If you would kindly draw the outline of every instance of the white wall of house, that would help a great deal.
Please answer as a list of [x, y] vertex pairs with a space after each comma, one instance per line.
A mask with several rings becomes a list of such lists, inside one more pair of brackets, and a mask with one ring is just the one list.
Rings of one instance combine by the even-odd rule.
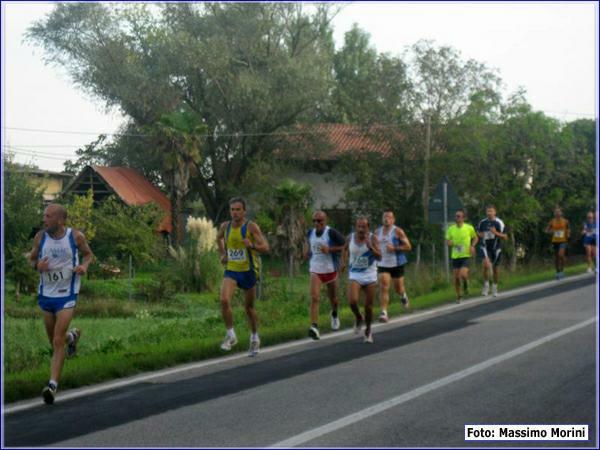
[[344, 196], [344, 189], [349, 181], [349, 177], [345, 179], [330, 173], [305, 172], [299, 170], [290, 172], [289, 176], [295, 180], [310, 185], [312, 189], [313, 207], [319, 209], [343, 209], [347, 207], [342, 200]]

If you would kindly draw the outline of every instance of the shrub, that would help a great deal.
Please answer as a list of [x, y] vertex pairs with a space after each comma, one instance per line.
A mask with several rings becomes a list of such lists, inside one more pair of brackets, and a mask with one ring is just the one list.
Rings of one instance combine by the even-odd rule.
[[177, 248], [169, 247], [169, 253], [172, 257], [170, 274], [176, 282], [179, 291], [212, 291], [216, 286], [220, 278], [222, 270], [218, 253], [215, 251], [217, 230], [213, 225], [212, 221], [202, 218], [196, 218], [190, 217], [186, 226], [189, 236], [186, 246]]
[[21, 290], [30, 291], [35, 285], [37, 275], [29, 266], [25, 253], [31, 249], [33, 233], [39, 227], [42, 216], [43, 205], [42, 190], [29, 180], [27, 173], [27, 168], [19, 168], [8, 159], [4, 159], [4, 234], [10, 238], [10, 244], [5, 245], [5, 266], [6, 274], [15, 284], [15, 293], [18, 298]]
[[98, 259], [103, 261], [112, 259], [125, 263], [130, 255], [138, 266], [149, 262], [157, 258], [161, 251], [160, 238], [155, 231], [164, 213], [154, 204], [140, 206], [127, 206], [111, 197], [105, 201], [94, 213], [96, 229], [96, 235], [92, 249]]

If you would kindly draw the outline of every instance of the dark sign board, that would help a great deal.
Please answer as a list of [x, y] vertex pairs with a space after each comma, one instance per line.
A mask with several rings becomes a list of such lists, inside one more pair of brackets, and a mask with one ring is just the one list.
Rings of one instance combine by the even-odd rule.
[[452, 222], [455, 210], [463, 208], [463, 204], [450, 183], [447, 177], [445, 175], [436, 187], [434, 192], [430, 199], [428, 207], [429, 217], [429, 223], [434, 224], [444, 224], [444, 207], [443, 203], [444, 193], [444, 183], [446, 184], [447, 200], [447, 214], [448, 222]]

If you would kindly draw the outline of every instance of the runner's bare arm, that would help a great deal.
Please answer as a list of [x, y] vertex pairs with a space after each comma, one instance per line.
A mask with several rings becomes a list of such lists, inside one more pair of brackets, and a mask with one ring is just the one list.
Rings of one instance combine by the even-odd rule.
[[94, 256], [85, 236], [83, 233], [77, 230], [73, 230], [75, 241], [78, 249], [82, 256], [80, 264], [73, 269], [73, 272], [82, 275], [86, 273], [92, 261]]
[[381, 260], [382, 255], [379, 243], [379, 241], [376, 234], [372, 234], [371, 239], [371, 250], [377, 260]]
[[402, 229], [398, 227], [396, 230], [397, 237], [401, 242], [400, 246], [397, 247], [398, 251], [400, 251], [407, 252], [412, 250], [412, 246], [409, 239], [408, 238], [403, 229]]
[[250, 222], [248, 225], [248, 229], [254, 239], [254, 243], [250, 247], [262, 254], [269, 252], [269, 245], [260, 228], [255, 222]]
[[[44, 231], [42, 230], [35, 234], [33, 245], [31, 252], [29, 256], [29, 260], [33, 268], [40, 271], [45, 271], [40, 269], [44, 267], [38, 267], [38, 255], [40, 248], [41, 239], [43, 235]], [[45, 264], [41, 264], [42, 266]]]
[[229, 222], [225, 221], [227, 222], [222, 223], [218, 231], [216, 239], [218, 250], [220, 255], [221, 261], [224, 265], [227, 261], [227, 255], [226, 255], [224, 239], [225, 235], [225, 231], [227, 227]]
[[305, 237], [303, 244], [303, 257], [304, 261], [307, 261], [309, 258], [309, 253], [310, 247], [307, 239]]
[[340, 267], [340, 273], [344, 272], [348, 263], [349, 253], [349, 247], [350, 237], [348, 237], [344, 246], [342, 250], [342, 255]]

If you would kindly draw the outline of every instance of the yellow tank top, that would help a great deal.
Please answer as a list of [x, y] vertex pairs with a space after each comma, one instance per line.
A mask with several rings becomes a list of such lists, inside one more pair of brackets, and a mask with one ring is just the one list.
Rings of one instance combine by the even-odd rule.
[[562, 243], [567, 242], [569, 237], [568, 232], [568, 220], [562, 218], [558, 220], [554, 219], [550, 220], [550, 228], [552, 232], [552, 243]]
[[241, 227], [235, 228], [229, 221], [225, 234], [225, 244], [227, 255], [227, 261], [226, 270], [237, 272], [247, 272], [253, 269], [258, 276], [259, 268], [259, 260], [255, 251], [247, 249], [242, 241], [247, 236], [253, 244], [254, 239], [251, 233], [248, 233], [248, 222], [244, 223]]

